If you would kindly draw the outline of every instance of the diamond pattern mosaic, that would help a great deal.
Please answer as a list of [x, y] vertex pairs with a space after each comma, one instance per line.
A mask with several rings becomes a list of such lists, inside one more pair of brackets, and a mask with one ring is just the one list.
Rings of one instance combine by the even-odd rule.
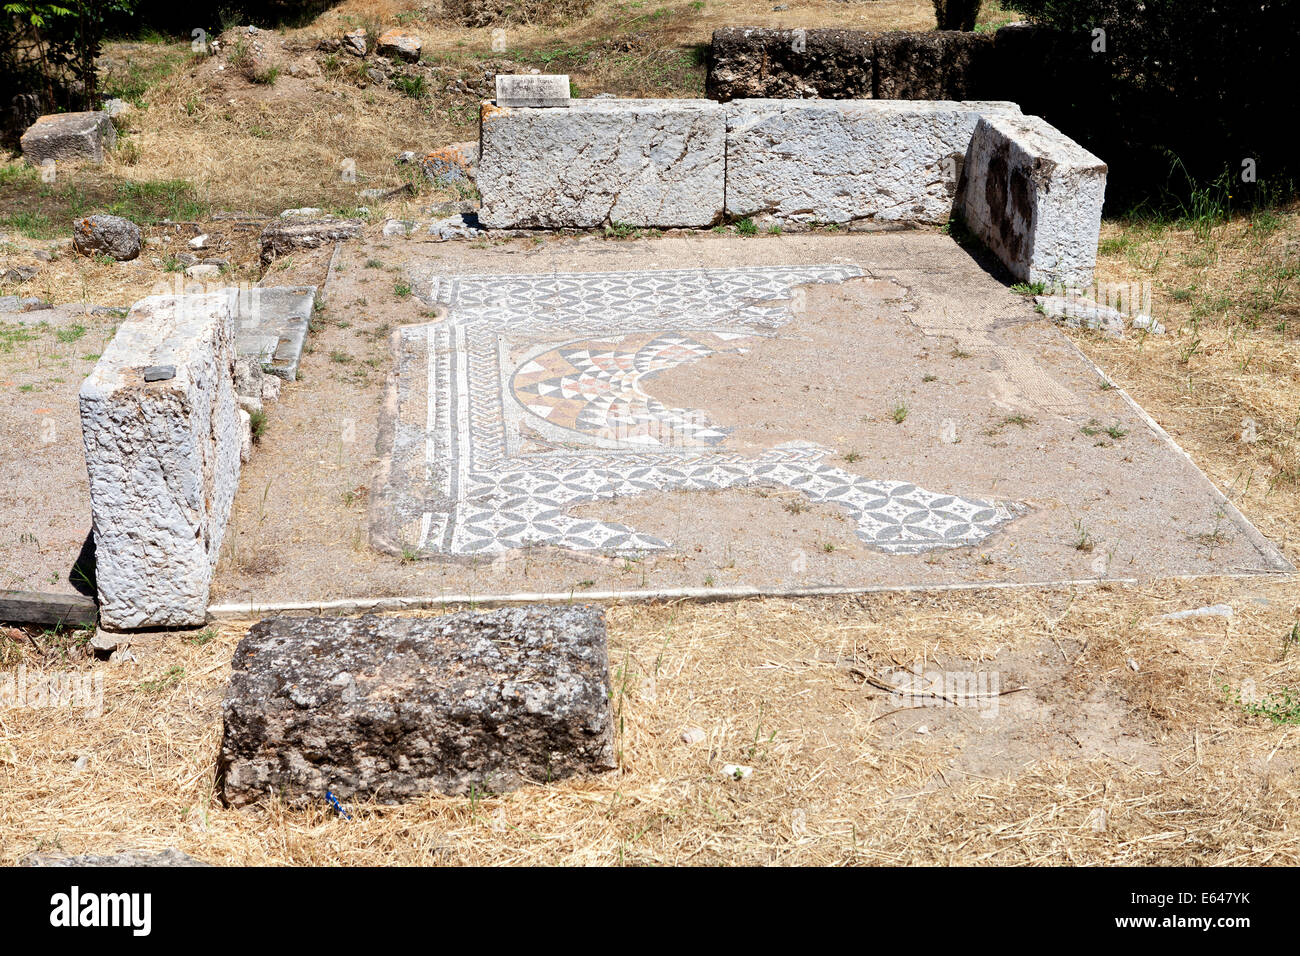
[[752, 457], [727, 449], [728, 431], [710, 421], [706, 410], [671, 408], [649, 392], [655, 373], [721, 352], [744, 352], [757, 338], [773, 336], [794, 316], [789, 304], [802, 284], [839, 282], [862, 274], [856, 265], [518, 275], [414, 275], [417, 293], [426, 303], [447, 306], [447, 321], [402, 329], [395, 457], [422, 488], [407, 491], [403, 513], [418, 517], [420, 554], [490, 555], [535, 544], [621, 555], [671, 549], [673, 543], [623, 524], [572, 515], [574, 505], [654, 492], [777, 486], [800, 491], [810, 502], [837, 505], [852, 517], [864, 545], [898, 555], [975, 544], [1015, 516], [1013, 507], [923, 489], [903, 480], [869, 479], [826, 464], [831, 450], [804, 442], [781, 444]]

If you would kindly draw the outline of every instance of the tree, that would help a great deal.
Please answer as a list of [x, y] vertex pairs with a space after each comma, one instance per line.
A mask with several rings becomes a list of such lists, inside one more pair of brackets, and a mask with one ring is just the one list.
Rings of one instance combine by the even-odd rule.
[[980, 0], [933, 0], [936, 14], [937, 27], [942, 30], [951, 30], [970, 31], [974, 30], [980, 7]]
[[[34, 52], [45, 98], [50, 109], [65, 97], [84, 110], [97, 107], [97, 85], [96, 64], [108, 22], [131, 15], [138, 0], [65, 0], [59, 3], [26, 1], [5, 3], [3, 7], [15, 42], [26, 38], [29, 50]], [[0, 71], [10, 64], [0, 63]], [[20, 65], [15, 56], [14, 70]], [[6, 39], [0, 26], [0, 39]]]

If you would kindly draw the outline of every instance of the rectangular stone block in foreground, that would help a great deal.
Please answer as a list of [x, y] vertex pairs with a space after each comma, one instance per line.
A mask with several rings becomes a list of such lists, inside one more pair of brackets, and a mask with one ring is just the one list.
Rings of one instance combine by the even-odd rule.
[[1040, 118], [1031, 116], [985, 116], [977, 123], [966, 159], [960, 211], [971, 231], [997, 255], [1013, 275], [1024, 281], [1080, 288], [1092, 284], [1107, 174], [1107, 164]]
[[102, 163], [106, 152], [115, 146], [116, 130], [107, 112], [100, 111], [44, 115], [23, 133], [20, 142], [22, 153], [28, 162], [38, 166], [48, 159], [57, 161], [80, 160]]
[[241, 431], [233, 385], [235, 290], [208, 294], [151, 296], [136, 303], [79, 391], [80, 413], [90, 489], [101, 624], [111, 629], [198, 625], [205, 620], [210, 584], [239, 477]]
[[615, 767], [608, 683], [608, 663], [603, 609], [578, 606], [529, 606], [482, 613], [464, 612], [432, 618], [277, 618], [259, 621], [238, 645], [223, 710], [224, 722], [219, 772], [224, 801], [238, 807], [275, 793], [291, 805], [323, 805], [330, 791], [341, 800], [372, 799], [391, 805], [434, 791], [451, 794], [512, 789], [524, 781], [542, 782]]
[[478, 220], [487, 228], [589, 228], [613, 224], [660, 228], [709, 226], [719, 219], [724, 208], [726, 119], [723, 106], [708, 100], [627, 100], [577, 99], [566, 109], [512, 109], [483, 104], [481, 123], [481, 152], [477, 185], [483, 201]]
[[726, 210], [730, 217], [769, 216], [778, 221], [796, 223], [900, 222], [937, 224], [947, 221], [952, 210], [964, 158], [975, 126], [982, 115], [1019, 114], [1017, 105], [1007, 102], [741, 99], [727, 104]]

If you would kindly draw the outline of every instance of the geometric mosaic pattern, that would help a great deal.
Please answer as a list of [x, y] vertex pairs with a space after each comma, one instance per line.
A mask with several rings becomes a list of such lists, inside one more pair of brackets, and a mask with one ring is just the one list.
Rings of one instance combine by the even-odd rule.
[[666, 407], [642, 389], [642, 380], [678, 365], [724, 351], [744, 351], [733, 343], [744, 338], [741, 334], [710, 332], [684, 333], [638, 333], [601, 341], [584, 340], [553, 348], [519, 366], [511, 381], [512, 396], [530, 413], [551, 424], [644, 447], [714, 446], [724, 440], [727, 431], [712, 426], [696, 411]]
[[744, 351], [746, 340], [775, 335], [793, 316], [787, 305], [802, 284], [842, 281], [862, 273], [852, 264], [815, 266], [520, 275], [414, 275], [415, 293], [427, 303], [448, 306], [447, 321], [402, 329], [394, 458], [419, 488], [406, 488], [399, 509], [418, 517], [418, 555], [490, 555], [535, 544], [624, 555], [661, 550], [673, 545], [626, 525], [573, 516], [574, 505], [645, 493], [773, 486], [798, 490], [811, 502], [837, 505], [854, 517], [858, 537], [867, 545], [896, 555], [976, 544], [1016, 515], [1004, 504], [932, 492], [903, 481], [868, 479], [824, 463], [831, 451], [807, 442], [786, 443], [752, 457], [727, 449], [727, 433], [700, 411], [666, 407], [644, 390], [655, 373], [721, 351]]

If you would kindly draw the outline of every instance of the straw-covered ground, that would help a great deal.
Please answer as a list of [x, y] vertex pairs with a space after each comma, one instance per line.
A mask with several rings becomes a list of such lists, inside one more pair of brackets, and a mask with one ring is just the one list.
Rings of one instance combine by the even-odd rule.
[[[307, 811], [223, 809], [213, 790], [222, 696], [233, 650], [247, 624], [219, 624], [198, 633], [153, 635], [133, 648], [136, 661], [89, 663], [84, 632], [33, 634], [0, 627], [0, 663], [6, 676], [66, 671], [103, 676], [103, 716], [45, 709], [0, 711], [0, 862], [13, 863], [36, 851], [86, 852], [174, 846], [210, 863], [685, 864], [995, 863], [1014, 864], [1294, 864], [1300, 861], [1300, 589], [1294, 576], [1049, 589], [875, 595], [852, 599], [615, 606], [608, 611], [619, 768], [605, 776], [530, 786], [505, 797], [429, 798], [396, 809], [353, 805], [348, 821], [324, 805]], [[494, 57], [571, 73], [581, 92], [693, 96], [703, 82], [697, 46], [724, 23], [930, 27], [929, 2], [799, 3], [778, 14], [770, 2], [596, 3], [587, 17], [510, 28], [507, 53], [484, 52], [491, 32], [422, 18], [409, 3], [350, 0], [288, 38], [366, 23], [398, 23], [424, 37], [426, 54], [451, 72], [421, 96], [359, 83], [355, 75], [281, 76], [269, 85], [223, 75], [175, 42], [117, 45], [107, 53], [139, 90], [124, 151], [98, 171], [77, 170], [50, 188], [14, 164], [0, 169], [0, 230], [10, 234], [5, 261], [28, 263], [28, 249], [56, 241], [72, 209], [131, 202], [142, 217], [200, 220], [218, 209], [268, 212], [307, 203], [342, 210], [357, 202], [337, 181], [338, 157], [354, 157], [367, 186], [402, 183], [392, 154], [473, 137], [477, 95], [445, 92]], [[1116, 340], [1073, 331], [1082, 348], [1149, 411], [1294, 564], [1300, 560], [1300, 212], [1295, 206], [1222, 219], [1126, 218], [1104, 224], [1098, 279], [1151, 285], [1153, 311], [1169, 333]], [[146, 264], [140, 274], [65, 254], [31, 280], [55, 300], [123, 304], [168, 270]], [[947, 703], [924, 690], [905, 700], [887, 691], [901, 671], [982, 673], [996, 680], [984, 697]], [[374, 219], [455, 196], [428, 192], [372, 210]], [[1222, 604], [1232, 611], [1166, 620], [1164, 614]], [[722, 773], [726, 764], [753, 768], [742, 780]], [[611, 37], [635, 39], [627, 50], [603, 46]], [[22, 348], [21, 336], [0, 337], [0, 349]]]

